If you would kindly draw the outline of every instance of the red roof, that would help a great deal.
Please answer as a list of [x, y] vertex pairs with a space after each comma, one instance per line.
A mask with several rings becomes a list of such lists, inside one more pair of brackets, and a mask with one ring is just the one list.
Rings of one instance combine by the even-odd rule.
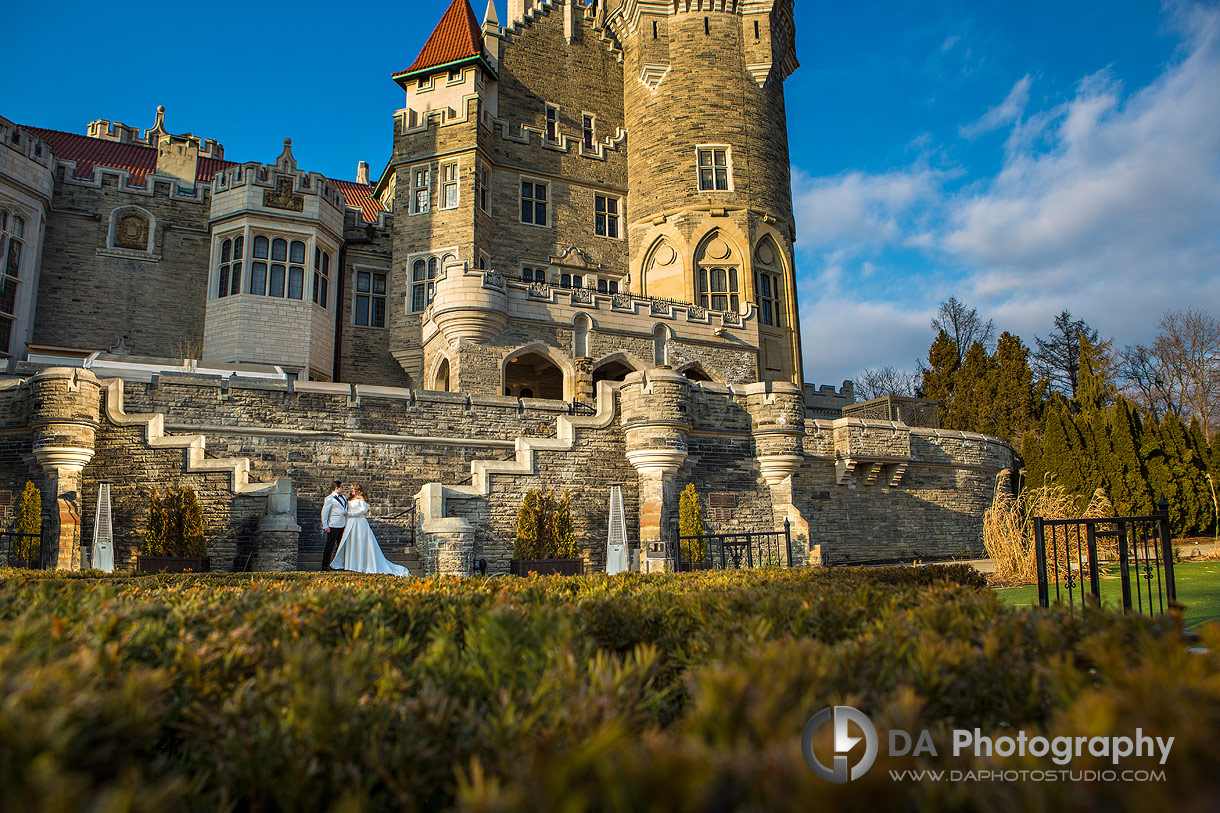
[[[131, 185], [142, 187], [146, 185], [145, 176], [156, 171], [158, 152], [155, 148], [142, 144], [115, 142], [87, 136], [23, 125], [23, 129], [32, 133], [49, 145], [57, 160], [76, 162], [74, 177], [85, 179], [94, 177], [94, 167], [99, 166], [128, 171]], [[216, 172], [235, 163], [213, 158], [201, 158], [198, 163], [196, 181], [207, 184]]]
[[[23, 125], [22, 127], [49, 145], [57, 160], [76, 162], [74, 177], [91, 180], [96, 166], [128, 171], [131, 185], [141, 187], [146, 186], [146, 175], [156, 172], [158, 149], [142, 144], [114, 142], [87, 136]], [[374, 187], [347, 181], [330, 179], [344, 196], [346, 206], [360, 210], [363, 221], [373, 223], [384, 209], [373, 193]], [[237, 163], [215, 158], [202, 157], [198, 160], [196, 178], [198, 183], [208, 184], [216, 173]]]
[[347, 206], [361, 210], [362, 221], [374, 223], [378, 220], [378, 213], [385, 211], [379, 199], [374, 196], [374, 186], [335, 179], [329, 179], [343, 195]]
[[413, 64], [404, 71], [397, 72], [394, 76], [408, 74], [483, 55], [483, 40], [481, 30], [468, 0], [453, 0]]

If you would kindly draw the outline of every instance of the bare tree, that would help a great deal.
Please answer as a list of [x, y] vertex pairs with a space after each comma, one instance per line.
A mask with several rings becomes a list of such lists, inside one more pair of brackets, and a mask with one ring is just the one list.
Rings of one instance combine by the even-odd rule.
[[1151, 348], [1139, 344], [1127, 346], [1120, 354], [1118, 373], [1122, 388], [1127, 397], [1149, 413], [1158, 421], [1167, 414], [1182, 418], [1182, 405], [1166, 387], [1167, 377], [1161, 360]]
[[1167, 394], [1181, 404], [1183, 412], [1198, 418], [1210, 438], [1220, 413], [1220, 323], [1205, 311], [1190, 309], [1166, 312], [1159, 323], [1160, 333], [1152, 344], [1151, 351], [1163, 376], [1162, 384]]
[[910, 396], [914, 395], [918, 377], [916, 373], [897, 369], [891, 366], [866, 370], [854, 381], [854, 390], [857, 398], [862, 401], [893, 395]]
[[1035, 337], [1038, 348], [1031, 358], [1031, 367], [1035, 375], [1049, 382], [1051, 387], [1073, 398], [1077, 395], [1079, 383], [1081, 344], [1086, 340], [1094, 349], [1095, 374], [1108, 384], [1116, 378], [1116, 362], [1112, 348], [1114, 339], [1099, 341], [1098, 332], [1081, 319], [1073, 319], [1069, 311], [1063, 310], [1054, 320], [1054, 329], [1046, 339]]
[[990, 352], [995, 330], [993, 320], [982, 321], [976, 309], [968, 307], [952, 296], [941, 304], [937, 315], [931, 322], [932, 329], [938, 333], [943, 330], [956, 344], [958, 351], [958, 365], [962, 363], [966, 353], [975, 341], [979, 342]]

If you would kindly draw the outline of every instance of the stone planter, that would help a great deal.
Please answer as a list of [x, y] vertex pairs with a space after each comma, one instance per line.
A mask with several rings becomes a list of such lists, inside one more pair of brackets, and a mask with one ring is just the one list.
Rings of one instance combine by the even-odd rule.
[[140, 573], [198, 573], [210, 571], [210, 559], [206, 557], [176, 557], [154, 556], [137, 556], [136, 571]]
[[583, 560], [579, 558], [571, 558], [569, 559], [545, 559], [541, 560], [519, 559], [510, 559], [510, 574], [520, 576], [527, 576], [533, 573], [541, 575], [583, 575], [584, 565]]

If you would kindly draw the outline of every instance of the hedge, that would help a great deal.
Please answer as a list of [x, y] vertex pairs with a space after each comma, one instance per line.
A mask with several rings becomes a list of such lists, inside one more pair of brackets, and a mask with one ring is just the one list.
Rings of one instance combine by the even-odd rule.
[[[1015, 809], [1171, 803], [1200, 809], [1220, 791], [1211, 765], [1220, 716], [1216, 654], [1187, 655], [1177, 625], [1093, 612], [1082, 618], [1004, 608], [968, 567], [904, 569], [804, 569], [647, 576], [458, 580], [310, 574], [121, 577], [0, 571], [0, 798], [5, 809], [346, 809], [577, 810], [834, 809], [872, 799], [898, 809]], [[800, 734], [809, 715], [831, 703], [855, 704], [879, 723], [931, 728], [943, 738], [951, 727], [1103, 734], [1144, 731], [1176, 735], [1168, 783], [1140, 786], [895, 785], [884, 771], [943, 761], [882, 758], [860, 782], [835, 787], [811, 774], [800, 753]], [[1205, 645], [1217, 652], [1220, 633], [1208, 630]]]

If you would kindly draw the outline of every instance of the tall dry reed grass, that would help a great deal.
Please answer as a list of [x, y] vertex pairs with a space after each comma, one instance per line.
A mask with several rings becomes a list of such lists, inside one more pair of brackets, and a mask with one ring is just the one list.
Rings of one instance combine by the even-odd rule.
[[[1048, 520], [1082, 518], [1101, 518], [1114, 516], [1113, 506], [1102, 489], [1097, 489], [1086, 503], [1082, 497], [1071, 494], [1048, 478], [1040, 487], [1021, 489], [1019, 496], [1014, 497], [1010, 485], [1011, 473], [1006, 470], [998, 474], [992, 506], [984, 513], [983, 544], [995, 567], [992, 582], [1003, 585], [1035, 584], [1037, 579], [1033, 518], [1038, 517]], [[1086, 536], [1082, 526], [1046, 528], [1044, 535], [1048, 551], [1048, 561], [1057, 554], [1061, 564], [1060, 577], [1084, 578], [1089, 575]], [[1100, 534], [1097, 538], [1099, 560], [1112, 559], [1117, 557], [1117, 538]], [[1110, 530], [1104, 524], [1100, 530]]]

